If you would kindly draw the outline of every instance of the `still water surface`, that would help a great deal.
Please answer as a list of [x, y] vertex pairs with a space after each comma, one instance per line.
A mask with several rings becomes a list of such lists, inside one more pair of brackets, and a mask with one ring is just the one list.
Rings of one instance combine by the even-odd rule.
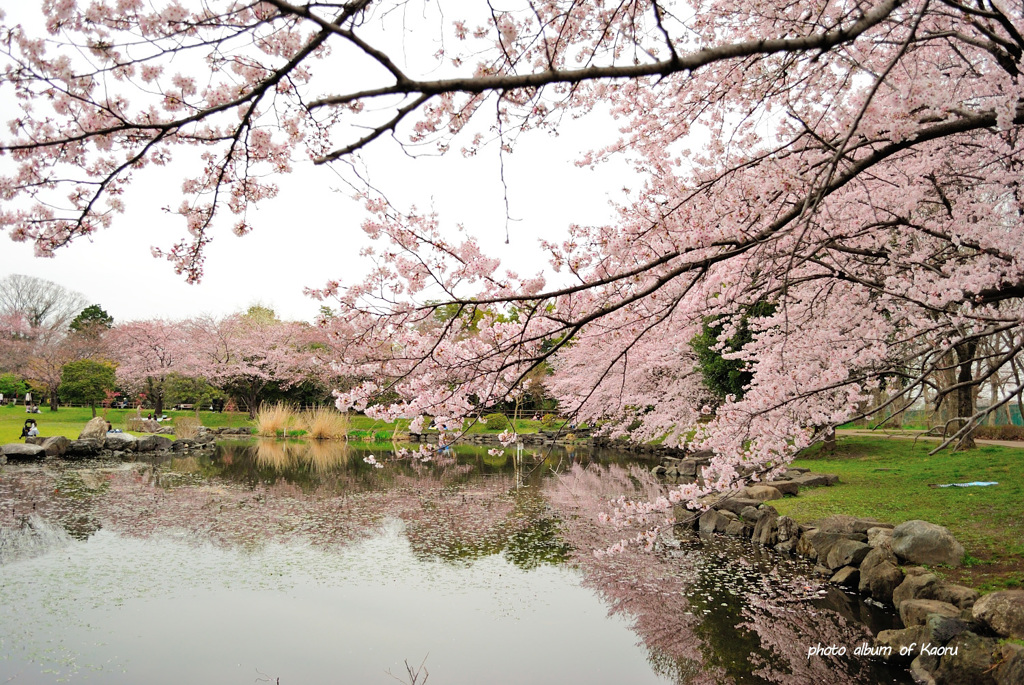
[[594, 522], [606, 499], [624, 492], [650, 497], [660, 488], [623, 454], [576, 452], [489, 455], [485, 449], [466, 447], [426, 467], [400, 463], [377, 469], [364, 460], [369, 453], [385, 459], [383, 449], [267, 441], [219, 445], [216, 456], [157, 459], [141, 462], [65, 462], [2, 467], [0, 483], [0, 683], [363, 683], [409, 682], [405, 662], [429, 672], [429, 683], [861, 683], [909, 682], [904, 673], [868, 658], [806, 658], [807, 647], [821, 641], [855, 647], [892, 619], [835, 591], [821, 598], [806, 566], [738, 544], [672, 538], [655, 554], [630, 553], [597, 559], [590, 551], [616, 541], [619, 534]]

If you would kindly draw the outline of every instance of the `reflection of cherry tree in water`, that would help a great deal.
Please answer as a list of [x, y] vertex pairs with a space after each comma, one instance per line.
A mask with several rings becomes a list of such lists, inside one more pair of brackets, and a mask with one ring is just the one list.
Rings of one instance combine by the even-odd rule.
[[499, 553], [503, 550], [509, 537], [521, 523], [513, 519], [512, 514], [515, 507], [512, 480], [505, 476], [496, 476], [475, 481], [471, 486], [446, 487], [437, 482], [432, 489], [430, 480], [420, 477], [397, 477], [395, 490], [407, 495], [396, 499], [394, 513], [406, 523], [406, 535], [415, 554], [421, 558], [437, 557], [447, 561], [469, 561]]
[[395, 489], [408, 492], [410, 496], [399, 498], [392, 502], [392, 512], [406, 523], [406, 536], [414, 553], [422, 559], [437, 558], [450, 562], [466, 562], [503, 552], [509, 561], [527, 570], [543, 563], [558, 563], [564, 560], [568, 550], [558, 537], [557, 526], [546, 510], [545, 502], [535, 488], [516, 488], [515, 475], [501, 474], [475, 479], [468, 483], [431, 488], [430, 478], [402, 476], [396, 478]]
[[762, 647], [770, 656], [760, 653], [751, 654], [751, 663], [757, 667], [754, 673], [768, 682], [777, 683], [805, 683], [842, 685], [853, 682], [875, 683], [886, 682], [883, 675], [874, 670], [876, 663], [865, 658], [829, 656], [814, 656], [808, 659], [808, 648], [820, 644], [824, 646], [834, 645], [847, 647], [847, 655], [851, 655], [856, 646], [865, 642], [872, 644], [871, 634], [862, 626], [851, 622], [832, 611], [825, 610], [815, 611], [803, 606], [794, 607], [784, 594], [772, 597], [750, 596], [742, 613], [746, 620], [738, 625], [756, 634]]
[[575, 560], [584, 572], [585, 584], [597, 591], [610, 605], [610, 613], [628, 616], [647, 649], [652, 669], [674, 682], [697, 685], [703, 683], [882, 683], [887, 675], [866, 660], [817, 657], [807, 660], [807, 647], [816, 643], [846, 645], [849, 651], [869, 636], [863, 627], [848, 622], [831, 610], [814, 607], [818, 585], [806, 579], [809, 565], [732, 540], [701, 542], [664, 533], [654, 553], [644, 553], [634, 544], [615, 554], [591, 553], [614, 545], [622, 532], [611, 525], [594, 525], [611, 500], [622, 495], [653, 502], [661, 493], [659, 483], [641, 467], [577, 467], [551, 481], [544, 493], [562, 521], [562, 537], [578, 551]]
[[[471, 477], [472, 466], [451, 463], [407, 465], [406, 471], [369, 469], [360, 459], [330, 457], [323, 450], [303, 451], [303, 446], [261, 443], [258, 450], [228, 450], [215, 460], [204, 457], [182, 457], [159, 463], [85, 467], [62, 466], [56, 469], [18, 469], [0, 480], [0, 503], [4, 503], [2, 526], [13, 529], [21, 525], [25, 516], [35, 513], [70, 530], [81, 519], [91, 523], [75, 529], [82, 539], [102, 527], [132, 537], [184, 534], [189, 540], [227, 547], [296, 542], [325, 547], [344, 545], [377, 533], [389, 516], [404, 521], [411, 548], [418, 557], [451, 561], [475, 559], [507, 550], [510, 561], [526, 568], [545, 561], [558, 562], [564, 555], [538, 494], [530, 488], [517, 489], [512, 475]], [[271, 472], [288, 477], [269, 478]]]
[[73, 538], [84, 539], [99, 529], [100, 524], [95, 514], [94, 500], [109, 490], [110, 481], [115, 477], [115, 469], [109, 468], [84, 471], [72, 470], [55, 470], [34, 466], [15, 469], [7, 468], [0, 480], [0, 528], [11, 530], [21, 528], [35, 515], [41, 520], [59, 523]]
[[[866, 638], [865, 630], [809, 603], [818, 587], [805, 579], [799, 562], [764, 553], [736, 540], [703, 544], [665, 534], [652, 555], [631, 544], [619, 554], [593, 555], [592, 550], [608, 549], [622, 533], [616, 527], [596, 524], [610, 499], [621, 496], [654, 500], [662, 487], [642, 468], [579, 466], [537, 485], [522, 486], [514, 473], [481, 476], [468, 465], [415, 465], [377, 470], [352, 457], [337, 468], [302, 457], [265, 453], [261, 467], [255, 454], [236, 451], [216, 459], [184, 457], [161, 464], [111, 464], [9, 469], [0, 483], [0, 524], [13, 528], [33, 512], [70, 530], [84, 520], [92, 524], [77, 529], [81, 538], [102, 527], [130, 537], [171, 535], [220, 546], [254, 548], [267, 543], [292, 543], [339, 548], [376, 534], [388, 518], [400, 518], [413, 553], [421, 559], [463, 564], [499, 552], [522, 569], [563, 561], [572, 551], [586, 583], [609, 603], [611, 613], [627, 617], [647, 649], [652, 668], [672, 682], [693, 684], [738, 682], [819, 683], [876, 683], [887, 678], [863, 659], [806, 658], [807, 647], [819, 642], [853, 647]], [[261, 482], [272, 456], [304, 478], [315, 470], [318, 478]]]

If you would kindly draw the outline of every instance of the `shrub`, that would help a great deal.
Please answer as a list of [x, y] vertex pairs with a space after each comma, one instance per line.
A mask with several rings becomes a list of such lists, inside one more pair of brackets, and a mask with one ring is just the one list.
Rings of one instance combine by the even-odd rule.
[[201, 425], [201, 421], [194, 417], [180, 417], [175, 420], [174, 429], [175, 436], [178, 438], [192, 439], [198, 436]]
[[303, 412], [300, 417], [300, 422], [304, 427], [308, 436], [315, 439], [343, 439], [347, 437], [349, 425], [348, 415], [340, 412], [330, 406], [316, 406]]
[[493, 413], [485, 416], [484, 418], [486, 422], [485, 426], [489, 430], [503, 431], [508, 429], [510, 425], [509, 421], [505, 415], [500, 413]]
[[23, 397], [28, 389], [26, 384], [21, 377], [13, 373], [2, 373], [0, 376], [0, 394], [4, 395], [5, 399]]
[[125, 430], [132, 432], [144, 432], [143, 418], [135, 415], [125, 417]]
[[976, 439], [1005, 440], [1024, 440], [1024, 426], [1008, 425], [1000, 425], [998, 426], [979, 426], [974, 430], [973, 435]]
[[547, 430], [553, 428], [555, 424], [559, 422], [559, 417], [554, 414], [546, 414], [542, 416], [540, 421], [541, 427]]

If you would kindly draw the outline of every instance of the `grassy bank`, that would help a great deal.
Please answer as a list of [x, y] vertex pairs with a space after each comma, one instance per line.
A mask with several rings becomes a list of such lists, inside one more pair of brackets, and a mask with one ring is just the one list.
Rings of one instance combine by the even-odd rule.
[[[62, 435], [71, 439], [76, 439], [84, 426], [92, 417], [92, 411], [86, 407], [61, 407], [57, 412], [52, 412], [46, 407], [41, 407], [40, 414], [27, 414], [23, 405], [0, 407], [0, 444], [20, 441], [21, 430], [26, 419], [35, 418], [42, 436], [51, 436]], [[210, 427], [237, 427], [251, 425], [245, 412], [201, 412], [199, 414], [203, 425]], [[105, 416], [115, 428], [126, 429], [126, 418], [136, 416], [135, 409], [97, 409], [97, 416]], [[164, 412], [173, 419], [181, 417], [195, 417], [194, 411], [168, 411]], [[149, 413], [144, 411], [143, 416]]]
[[[393, 423], [374, 420], [361, 414], [352, 414], [350, 418], [350, 434], [354, 433], [357, 435], [393, 433], [397, 426], [399, 434], [407, 431], [410, 420], [403, 420]], [[508, 422], [514, 426], [516, 433], [535, 433], [542, 430], [541, 422], [537, 420], [518, 419]], [[491, 423], [485, 424], [477, 422], [468, 429], [467, 433], [499, 433], [503, 431], [504, 427], [498, 427]]]
[[[962, 569], [937, 569], [952, 580], [984, 589], [1024, 586], [1024, 483], [1019, 470], [1024, 463], [1024, 449], [985, 445], [970, 451], [953, 453], [946, 451], [931, 457], [927, 453], [935, 444], [896, 438], [849, 436], [840, 438], [835, 454], [825, 454], [817, 447], [808, 450], [794, 464], [820, 472], [837, 473], [842, 481], [838, 486], [806, 489], [798, 496], [771, 503], [782, 513], [804, 522], [836, 514], [870, 517], [896, 524], [909, 520], [920, 519], [948, 527], [968, 551], [967, 563]], [[997, 486], [961, 488], [934, 488], [929, 485], [968, 482], [973, 481], [998, 481]]]
[[[91, 409], [82, 407], [61, 407], [56, 413], [43, 406], [40, 414], [27, 414], [22, 405], [0, 407], [0, 444], [20, 441], [21, 430], [27, 418], [34, 418], [37, 422], [42, 436], [62, 435], [71, 439], [77, 438], [83, 427], [92, 417]], [[349, 435], [358, 440], [377, 439], [388, 443], [397, 426], [399, 433], [407, 431], [409, 421], [403, 420], [393, 423], [375, 420], [360, 414], [352, 414], [349, 419]], [[202, 411], [198, 413], [203, 426], [210, 427], [232, 427], [253, 426], [246, 412], [210, 412]], [[126, 429], [126, 418], [136, 416], [135, 409], [97, 409], [97, 415], [105, 416], [115, 428]], [[514, 425], [517, 433], [533, 433], [541, 430], [540, 420], [515, 420]], [[468, 433], [499, 433], [502, 429], [490, 424], [476, 423], [469, 429]], [[165, 411], [172, 419], [195, 416], [194, 411]], [[143, 417], [149, 412], [143, 411]]]

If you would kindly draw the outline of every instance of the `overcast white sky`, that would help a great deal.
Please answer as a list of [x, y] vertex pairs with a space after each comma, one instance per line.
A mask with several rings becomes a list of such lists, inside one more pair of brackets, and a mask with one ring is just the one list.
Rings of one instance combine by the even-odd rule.
[[[188, 151], [179, 150], [177, 160], [166, 168], [149, 168], [135, 175], [133, 188], [125, 198], [126, 214], [115, 216], [113, 226], [87, 241], [81, 240], [61, 250], [53, 259], [34, 258], [31, 245], [12, 242], [6, 234], [0, 236], [0, 278], [13, 272], [48, 279], [79, 292], [105, 309], [118, 321], [156, 317], [182, 318], [200, 314], [224, 315], [258, 303], [274, 308], [284, 319], [312, 320], [321, 305], [302, 294], [303, 287], [319, 287], [332, 278], [354, 284], [368, 266], [357, 255], [367, 239], [359, 226], [366, 216], [351, 191], [330, 168], [298, 165], [294, 174], [277, 179], [282, 192], [247, 217], [256, 230], [241, 239], [229, 232], [235, 217], [224, 216], [208, 249], [204, 282], [188, 286], [168, 262], [151, 257], [151, 246], [168, 248], [186, 235], [183, 219], [161, 208], [180, 204], [181, 180], [196, 171], [188, 162]], [[527, 135], [505, 163], [513, 218], [510, 246], [505, 245], [505, 213], [496, 147], [486, 148], [479, 157], [467, 161], [456, 152], [444, 158], [409, 159], [390, 139], [377, 142], [364, 152], [374, 185], [386, 190], [389, 198], [404, 209], [414, 201], [421, 210], [433, 205], [448, 227], [460, 222], [480, 240], [487, 254], [500, 255], [505, 265], [525, 275], [545, 268], [547, 261], [536, 245], [540, 237], [551, 240], [563, 235], [569, 223], [605, 223], [612, 219], [608, 193], [630, 184], [631, 175], [624, 165], [591, 171], [573, 166], [581, 151], [600, 146], [614, 130], [609, 119], [597, 126], [564, 126], [557, 138], [541, 132]], [[591, 132], [600, 129], [605, 136], [596, 142]], [[13, 5], [7, 0], [0, 0], [6, 11]]]
[[[173, 164], [166, 169], [151, 169], [138, 176], [134, 189], [126, 198], [127, 211], [90, 241], [79, 240], [50, 259], [34, 258], [32, 247], [0, 235], [0, 277], [16, 273], [45, 278], [82, 293], [90, 302], [98, 303], [118, 321], [157, 317], [182, 318], [200, 314], [224, 315], [258, 302], [273, 308], [285, 319], [312, 320], [321, 305], [302, 294], [303, 287], [319, 287], [332, 278], [354, 284], [366, 268], [357, 253], [369, 241], [359, 226], [366, 215], [352, 193], [329, 168], [308, 166], [280, 179], [281, 193], [250, 216], [256, 230], [240, 239], [230, 232], [230, 216], [209, 246], [205, 278], [200, 285], [187, 285], [169, 262], [151, 257], [150, 246], [168, 247], [185, 235], [182, 217], [162, 211], [162, 207], [179, 203], [178, 188], [186, 172]], [[485, 250], [524, 275], [544, 269], [547, 257], [538, 249], [537, 241], [562, 235], [570, 222], [595, 223], [611, 220], [607, 189], [623, 183], [612, 169], [580, 170], [571, 161], [587, 144], [582, 134], [554, 139], [538, 133], [506, 162], [512, 217], [509, 246], [505, 245], [505, 210], [495, 152], [492, 148], [478, 159], [466, 160], [455, 154], [445, 159], [409, 159], [395, 153], [393, 144], [385, 142], [366, 155], [377, 160], [374, 181], [389, 189], [388, 196], [400, 202], [416, 202], [421, 209], [433, 204], [449, 227], [460, 221], [481, 240]]]

